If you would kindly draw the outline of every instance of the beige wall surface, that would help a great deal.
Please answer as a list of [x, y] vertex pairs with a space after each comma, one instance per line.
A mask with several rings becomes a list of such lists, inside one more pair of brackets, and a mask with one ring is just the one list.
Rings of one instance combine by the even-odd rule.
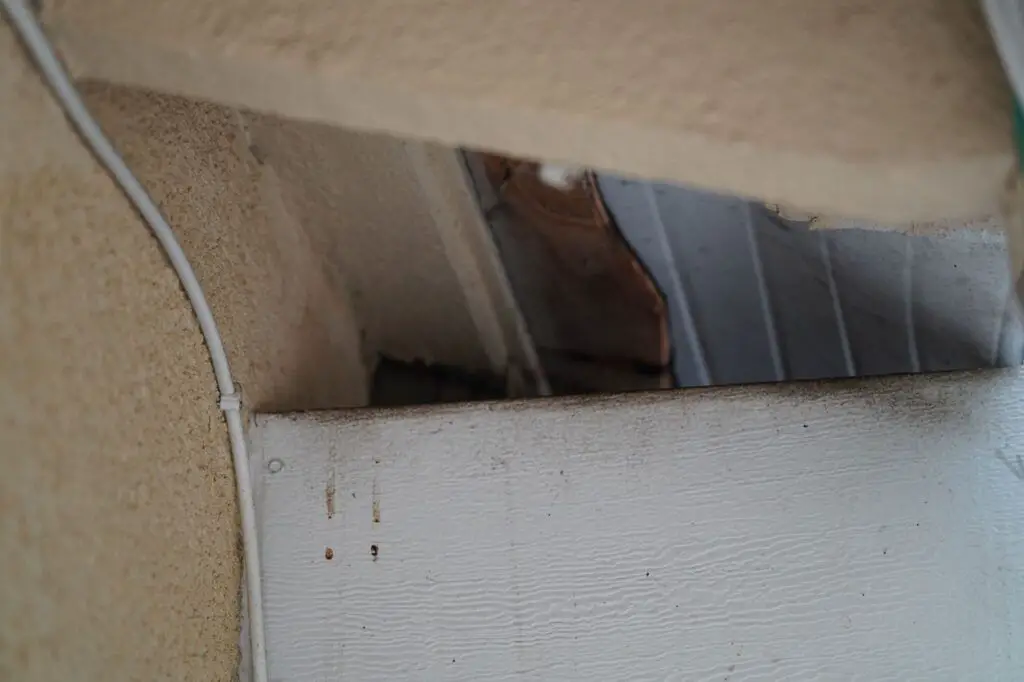
[[365, 348], [402, 360], [421, 360], [501, 373], [507, 358], [489, 355], [458, 277], [458, 265], [446, 249], [443, 226], [433, 216], [434, 205], [425, 193], [409, 156], [409, 148], [424, 146], [387, 136], [360, 133], [329, 126], [248, 113], [244, 116], [255, 152], [280, 179], [282, 204], [303, 226], [314, 249], [326, 257], [333, 280], [345, 283], [363, 332]]
[[[239, 549], [233, 479], [225, 426], [216, 405], [216, 389], [205, 345], [174, 273], [127, 201], [74, 135], [21, 52], [6, 23], [0, 26], [0, 365], [0, 680], [229, 680], [238, 662]], [[357, 331], [348, 301], [324, 273], [326, 268], [271, 189], [277, 180], [245, 152], [244, 133], [232, 111], [132, 91], [92, 87], [87, 100], [170, 219], [208, 292], [248, 406], [266, 410], [361, 404], [367, 396]]]
[[91, 111], [175, 228], [207, 294], [233, 360], [232, 369], [243, 388], [248, 407], [264, 412], [360, 405], [367, 401], [356, 321], [346, 283], [328, 263], [329, 254], [307, 227], [310, 222], [287, 206], [288, 187], [252, 145], [247, 122], [233, 109], [143, 91], [88, 83], [82, 88]]
[[222, 0], [217, 3], [175, 0], [47, 0], [43, 15], [78, 75], [214, 100], [294, 117], [654, 178], [674, 180], [818, 212], [893, 223], [991, 215], [1013, 158], [1009, 92], [976, 0], [920, 0], [913, 2], [790, 0], [593, 0], [585, 2], [442, 0]]

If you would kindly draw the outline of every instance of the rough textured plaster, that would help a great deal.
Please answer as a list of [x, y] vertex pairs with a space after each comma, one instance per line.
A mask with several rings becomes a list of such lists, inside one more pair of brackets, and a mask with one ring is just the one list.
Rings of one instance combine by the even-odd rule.
[[204, 97], [292, 116], [664, 179], [677, 180], [829, 213], [891, 221], [973, 217], [991, 212], [1012, 158], [1008, 90], [975, 0], [923, 0], [915, 2], [788, 0], [685, 0], [562, 2], [481, 3], [476, 1], [226, 0], [219, 3], [109, 0], [56, 0], [47, 3], [47, 18], [76, 70], [97, 78]]
[[264, 412], [365, 404], [366, 378], [350, 376], [353, 368], [361, 366], [357, 328], [345, 282], [330, 275], [329, 257], [306, 229], [306, 216], [291, 212], [284, 199], [292, 189], [252, 153], [241, 116], [229, 108], [126, 88], [89, 84], [83, 88], [91, 110], [177, 230], [201, 281], [210, 282], [206, 291], [249, 405]]
[[[0, 594], [0, 680], [232, 680], [237, 665], [239, 564], [233, 479], [224, 423], [216, 406], [214, 381], [205, 346], [176, 278], [155, 243], [113, 183], [79, 143], [20, 52], [5, 22], [0, 27], [0, 253], [2, 292], [0, 339]], [[258, 205], [269, 180], [236, 151], [231, 114], [220, 109], [134, 92], [93, 88], [88, 98], [177, 228], [223, 327], [234, 369], [250, 403], [267, 409], [362, 402], [366, 389], [354, 329], [343, 299], [333, 299], [334, 320], [312, 320], [309, 313], [331, 296], [307, 244], [291, 228], [269, 195], [265, 209]]]

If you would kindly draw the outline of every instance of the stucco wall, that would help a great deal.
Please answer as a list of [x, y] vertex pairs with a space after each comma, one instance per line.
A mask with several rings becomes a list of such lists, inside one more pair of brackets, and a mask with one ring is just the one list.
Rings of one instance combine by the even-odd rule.
[[44, 16], [76, 73], [107, 81], [199, 97], [288, 116], [563, 163], [568, 162], [636, 177], [664, 180], [791, 205], [804, 211], [893, 223], [991, 215], [1014, 156], [1009, 91], [976, 0], [922, 0], [906, 3], [736, 0], [661, 0], [640, 4], [620, 1], [483, 3], [473, 0], [410, 3], [406, 0], [221, 0], [216, 3], [174, 0], [45, 0]]
[[[123, 196], [74, 135], [23, 56], [6, 23], [0, 22], [0, 253], [2, 260], [2, 324], [0, 328], [0, 631], [0, 680], [230, 680], [238, 659], [239, 542], [230, 455], [207, 351], [177, 280], [154, 241]], [[276, 177], [249, 154], [237, 115], [231, 110], [133, 91], [90, 87], [88, 100], [172, 222], [208, 293], [249, 406], [267, 410], [359, 404], [367, 397], [357, 329], [346, 292], [325, 275], [325, 264], [277, 198]]]

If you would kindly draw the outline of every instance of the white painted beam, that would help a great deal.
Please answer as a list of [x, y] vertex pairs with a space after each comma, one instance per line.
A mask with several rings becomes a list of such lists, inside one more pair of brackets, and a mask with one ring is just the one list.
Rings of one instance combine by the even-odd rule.
[[260, 416], [252, 431], [260, 480], [270, 664], [274, 680], [381, 679], [1004, 680], [1019, 679], [1024, 657], [1024, 376], [1010, 371], [864, 382], [673, 392], [612, 398], [467, 405], [436, 409]]

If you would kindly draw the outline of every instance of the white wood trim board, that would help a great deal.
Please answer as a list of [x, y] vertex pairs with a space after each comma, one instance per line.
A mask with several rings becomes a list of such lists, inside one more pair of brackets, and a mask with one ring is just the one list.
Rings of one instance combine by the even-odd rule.
[[1016, 680], [1024, 664], [1024, 375], [1015, 370], [888, 380], [683, 391], [628, 396], [256, 417], [251, 433], [259, 493], [271, 678], [275, 680], [615, 680]]

